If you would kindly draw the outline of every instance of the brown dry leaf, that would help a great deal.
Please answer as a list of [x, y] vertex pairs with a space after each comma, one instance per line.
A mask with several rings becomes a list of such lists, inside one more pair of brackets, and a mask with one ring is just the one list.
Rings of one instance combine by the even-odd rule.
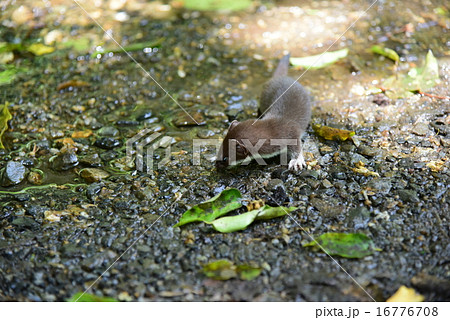
[[401, 286], [394, 295], [387, 299], [387, 302], [423, 302], [425, 298], [421, 295], [416, 292], [413, 288], [409, 288], [405, 286]]
[[91, 85], [87, 82], [79, 80], [71, 80], [61, 83], [57, 86], [57, 91], [62, 90], [71, 87], [87, 87]]
[[72, 138], [87, 138], [93, 134], [92, 130], [88, 129], [87, 130], [81, 131], [77, 131], [72, 133]]
[[62, 145], [60, 151], [64, 153], [65, 152], [73, 151], [75, 152], [78, 150], [77, 145], [78, 144], [74, 142], [72, 138], [62, 138], [55, 141], [57, 144], [58, 145]]
[[64, 210], [60, 211], [53, 210], [49, 210], [44, 212], [44, 219], [53, 222], [59, 222], [62, 216], [68, 215], [69, 213], [69, 212]]
[[355, 135], [354, 131], [345, 130], [326, 126], [321, 126], [317, 124], [313, 124], [312, 127], [315, 133], [319, 136], [327, 140], [344, 141], [350, 138]]
[[356, 168], [351, 168], [355, 173], [359, 173], [364, 175], [367, 176], [371, 176], [380, 177], [380, 175], [378, 173], [368, 170], [363, 162], [359, 161], [359, 162], [355, 164]]
[[87, 208], [95, 206], [96, 205], [89, 204], [85, 205], [82, 205], [81, 207], [74, 205], [68, 205], [66, 210], [49, 210], [44, 212], [44, 219], [53, 222], [59, 222], [63, 216], [69, 215], [73, 218], [76, 218], [77, 216], [81, 216], [85, 218], [89, 217], [86, 211]]

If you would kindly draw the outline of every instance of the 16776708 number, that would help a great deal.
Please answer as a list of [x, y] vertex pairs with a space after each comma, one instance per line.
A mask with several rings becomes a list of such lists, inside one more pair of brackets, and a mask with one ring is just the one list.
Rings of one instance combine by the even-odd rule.
[[394, 316], [438, 316], [438, 307], [377, 307], [377, 316], [383, 316], [385, 317]]

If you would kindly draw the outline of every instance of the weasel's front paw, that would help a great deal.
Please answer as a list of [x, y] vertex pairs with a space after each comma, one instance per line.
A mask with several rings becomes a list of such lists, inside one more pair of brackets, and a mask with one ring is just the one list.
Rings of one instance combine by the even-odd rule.
[[291, 170], [298, 171], [304, 169], [302, 168], [307, 166], [306, 165], [303, 155], [300, 153], [298, 157], [296, 159], [292, 159], [289, 163], [289, 169]]

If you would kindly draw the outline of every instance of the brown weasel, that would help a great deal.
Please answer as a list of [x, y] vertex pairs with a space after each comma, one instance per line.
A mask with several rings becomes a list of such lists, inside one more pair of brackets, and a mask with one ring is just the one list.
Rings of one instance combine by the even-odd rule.
[[251, 159], [255, 159], [259, 164], [266, 164], [261, 158], [269, 158], [281, 153], [282, 164], [287, 164], [287, 153], [290, 157], [289, 169], [300, 170], [306, 165], [302, 153], [301, 137], [305, 131], [309, 123], [311, 115], [311, 104], [309, 94], [296, 80], [287, 76], [289, 64], [289, 55], [285, 55], [280, 61], [271, 79], [264, 85], [260, 101], [259, 111], [263, 116], [260, 120], [252, 119], [241, 122], [234, 120], [230, 125], [219, 151], [216, 162], [216, 167], [222, 168], [243, 163], [249, 163]]

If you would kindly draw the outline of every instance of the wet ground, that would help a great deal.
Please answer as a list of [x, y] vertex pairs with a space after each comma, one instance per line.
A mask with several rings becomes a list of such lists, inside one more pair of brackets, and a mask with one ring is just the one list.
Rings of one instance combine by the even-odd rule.
[[[0, 300], [60, 301], [88, 288], [90, 293], [126, 301], [369, 301], [385, 301], [402, 285], [414, 288], [429, 301], [450, 300], [449, 184], [450, 105], [449, 100], [449, 13], [444, 1], [408, 1], [408, 8], [400, 1], [378, 1], [365, 13], [372, 1], [263, 2], [237, 13], [187, 11], [177, 2], [112, 1], [80, 2], [86, 12], [70, 0], [39, 2], [1, 1], [0, 41], [11, 43], [44, 43], [56, 50], [38, 57], [25, 50], [15, 50], [12, 57], [2, 54], [2, 64], [22, 69], [11, 82], [0, 87], [1, 104], [7, 103], [13, 118], [2, 138], [5, 149], [0, 149]], [[218, 173], [210, 159], [216, 150], [211, 146], [202, 149], [201, 165], [193, 165], [192, 139], [221, 139], [232, 120], [256, 117], [261, 85], [269, 78], [279, 58], [288, 50], [292, 56], [306, 56], [320, 53], [331, 47], [330, 51], [349, 47], [349, 56], [328, 68], [307, 71], [299, 81], [309, 89], [314, 101], [312, 122], [355, 131], [357, 139], [341, 142], [322, 140], [309, 128], [305, 138], [305, 157], [309, 168], [295, 174], [273, 160], [268, 166], [250, 165]], [[247, 200], [263, 199], [267, 204], [299, 207], [291, 217], [255, 223], [244, 231], [221, 235], [205, 224], [194, 224], [173, 228], [186, 209], [210, 198], [228, 187], [238, 188]], [[372, 88], [380, 88], [384, 78], [422, 64], [429, 48], [438, 59], [440, 82], [425, 94], [395, 100], [384, 94], [370, 94]], [[361, 259], [331, 258], [325, 254], [301, 246], [311, 240], [305, 231], [316, 237], [327, 232], [360, 232], [370, 237], [381, 250]], [[126, 142], [144, 128], [168, 138], [155, 153], [153, 171], [140, 172], [126, 154]], [[257, 279], [219, 281], [206, 278], [201, 266], [218, 258], [262, 267], [263, 271]], [[115, 45], [86, 13], [92, 17], [124, 47], [141, 42], [149, 44], [132, 53], [106, 52]], [[367, 50], [376, 43], [397, 50], [401, 59], [398, 65]], [[361, 163], [375, 175], [364, 175], [351, 170]], [[158, 169], [158, 165], [169, 151], [170, 161]], [[298, 78], [305, 70], [291, 70], [290, 75]], [[151, 77], [170, 93], [164, 92]]]

